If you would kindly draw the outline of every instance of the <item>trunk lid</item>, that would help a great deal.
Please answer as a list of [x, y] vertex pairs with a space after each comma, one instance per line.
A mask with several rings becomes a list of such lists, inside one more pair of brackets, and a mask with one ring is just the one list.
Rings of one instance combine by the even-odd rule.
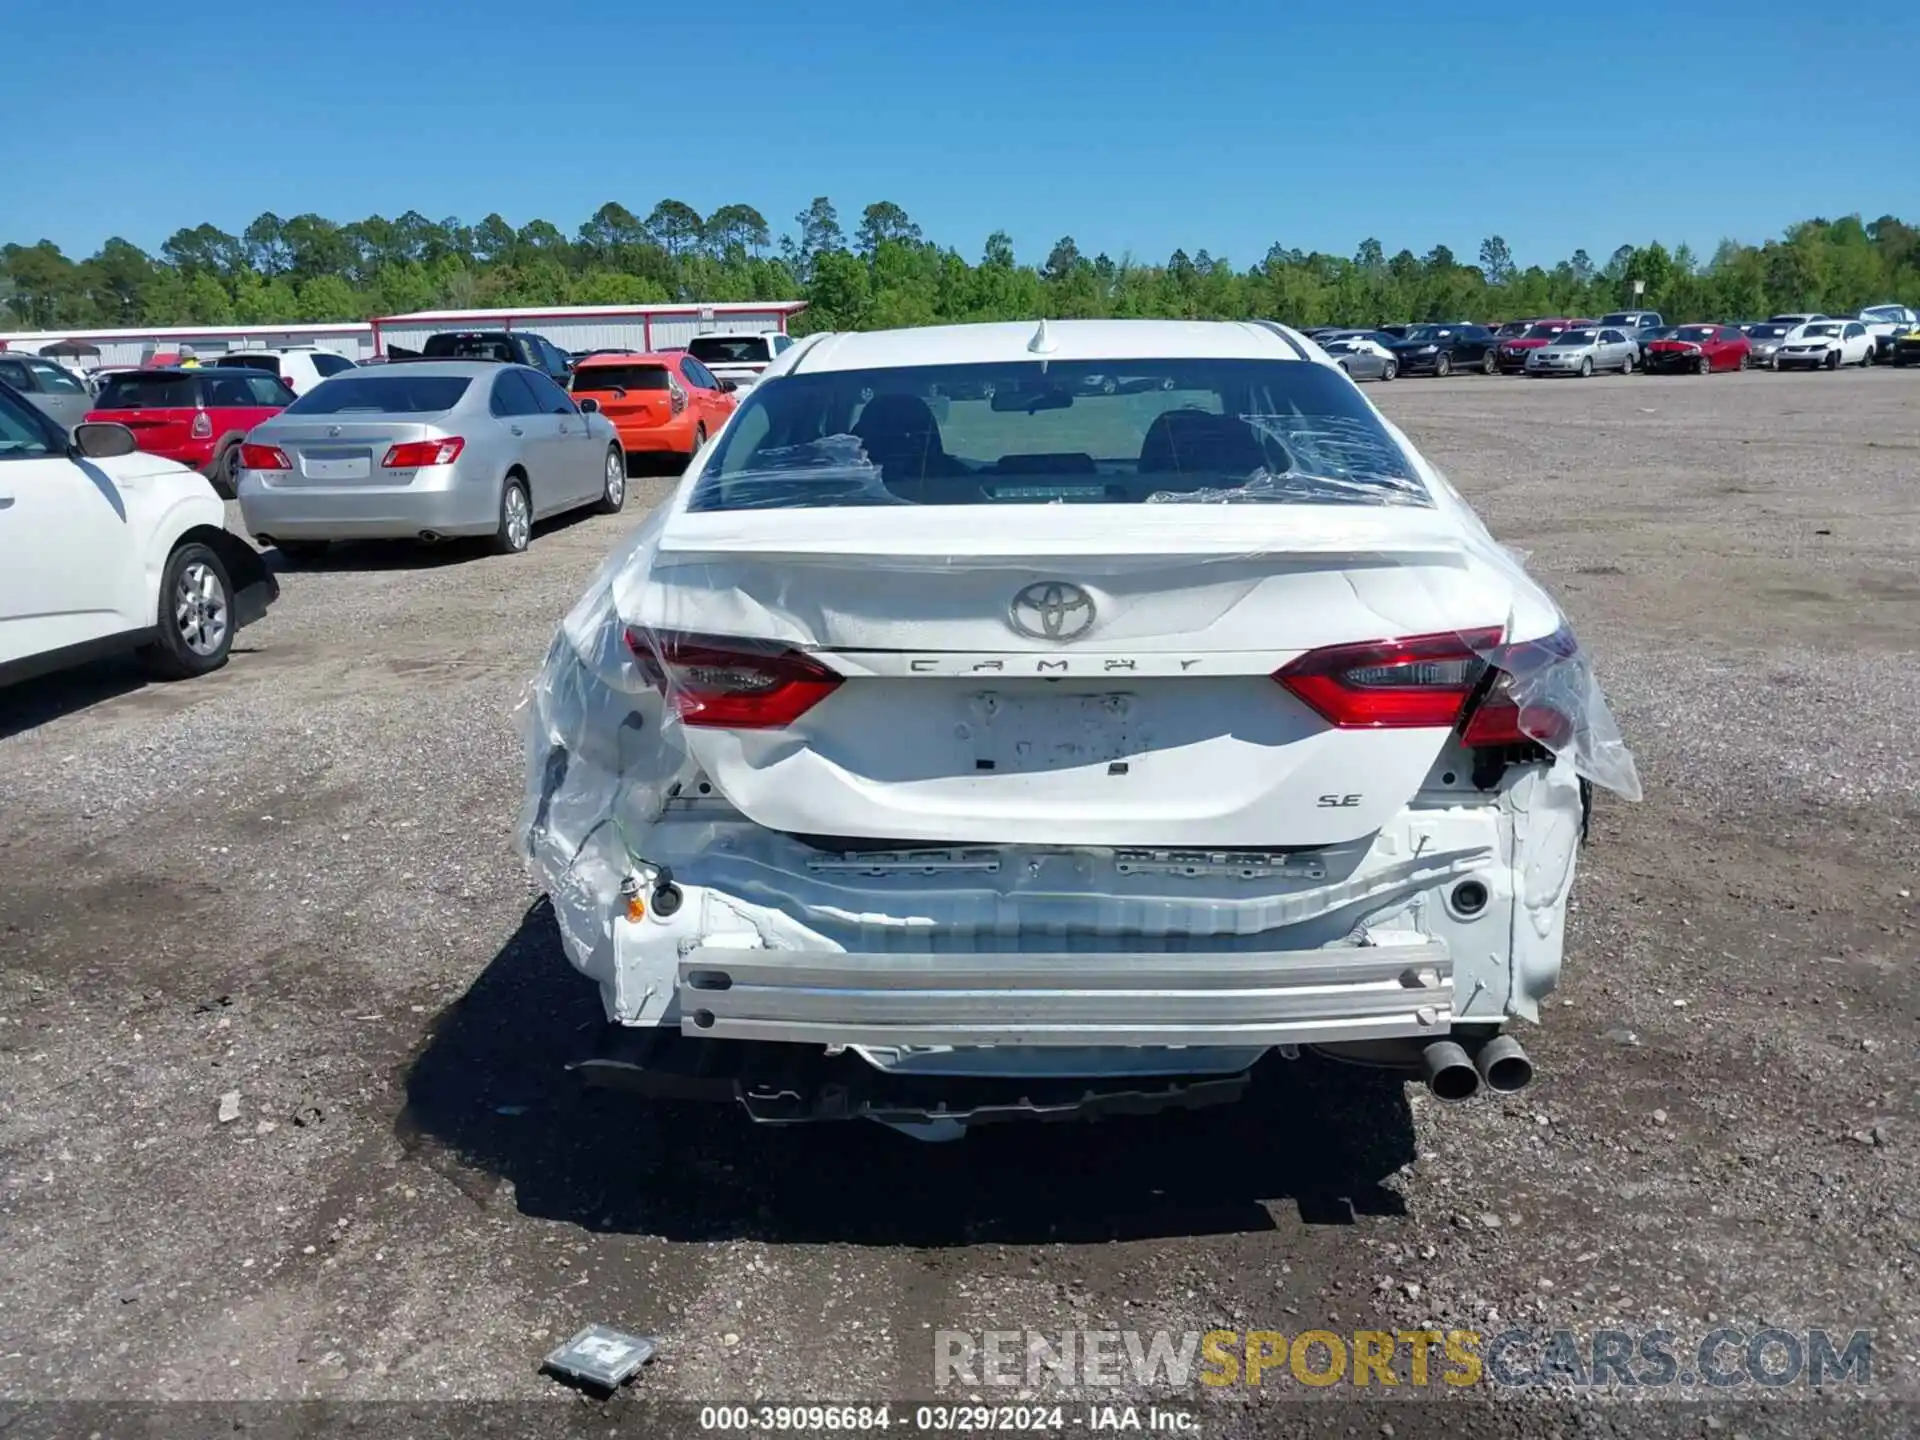
[[251, 437], [255, 443], [277, 446], [293, 463], [290, 471], [265, 472], [267, 480], [276, 487], [311, 485], [404, 484], [412, 482], [416, 471], [384, 471], [379, 462], [393, 445], [446, 437], [451, 432], [436, 425], [410, 420], [328, 420], [298, 421], [283, 417], [255, 431]]
[[684, 726], [685, 745], [713, 784], [756, 823], [791, 833], [885, 841], [1248, 848], [1322, 846], [1374, 832], [1418, 791], [1453, 728], [1340, 729], [1272, 676], [1309, 650], [1396, 637], [1505, 626], [1515, 601], [1509, 574], [1476, 553], [1449, 520], [1418, 506], [1187, 505], [812, 509], [680, 515], [667, 525], [652, 567], [619, 600], [644, 649], [671, 635], [747, 637], [788, 647], [846, 678], [789, 723], [766, 729]]

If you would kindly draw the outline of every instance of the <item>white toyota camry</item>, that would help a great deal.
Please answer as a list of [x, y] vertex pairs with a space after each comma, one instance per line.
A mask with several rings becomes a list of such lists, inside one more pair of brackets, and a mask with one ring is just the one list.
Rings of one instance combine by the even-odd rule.
[[555, 909], [571, 962], [599, 985], [612, 1026], [590, 1074], [657, 1094], [735, 1097], [763, 1121], [865, 1115], [930, 1138], [1002, 1115], [1147, 1108], [1233, 1097], [1261, 1057], [1305, 1047], [1420, 1074], [1444, 1099], [1525, 1086], [1533, 1067], [1507, 1026], [1531, 1019], [1554, 984], [1591, 782], [1637, 798], [1634, 766], [1562, 613], [1411, 444], [1311, 343], [1273, 324], [1089, 320], [811, 336], [783, 354], [665, 502], [610, 561], [562, 626], [525, 709], [529, 783], [521, 838]]

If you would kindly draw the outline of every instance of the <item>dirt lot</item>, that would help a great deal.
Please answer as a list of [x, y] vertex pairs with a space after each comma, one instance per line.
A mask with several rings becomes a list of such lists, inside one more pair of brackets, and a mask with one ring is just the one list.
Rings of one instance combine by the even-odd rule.
[[[0, 1397], [110, 1399], [539, 1399], [560, 1393], [534, 1369], [545, 1349], [590, 1320], [663, 1338], [637, 1389], [651, 1396], [869, 1399], [930, 1393], [934, 1330], [1666, 1327], [1689, 1345], [1717, 1324], [1875, 1330], [1874, 1391], [1920, 1401], [1920, 1108], [1916, 1103], [1920, 930], [1920, 374], [1528, 382], [1516, 379], [1403, 380], [1371, 392], [1560, 595], [1597, 660], [1648, 790], [1639, 807], [1602, 797], [1576, 898], [1565, 985], [1530, 1044], [1542, 1078], [1522, 1096], [1443, 1109], [1416, 1092], [1300, 1062], [1234, 1109], [1083, 1127], [999, 1128], [952, 1147], [921, 1146], [873, 1126], [776, 1133], [726, 1113], [575, 1094], [561, 1073], [598, 1018], [508, 844], [521, 784], [511, 709], [567, 603], [664, 482], [642, 482], [626, 516], [547, 526], [525, 558], [360, 547], [283, 578], [284, 599], [216, 678], [160, 689], [113, 665], [0, 695]], [[1455, 1433], [1702, 1432], [1703, 1414], [1558, 1398], [1456, 1413]], [[1729, 1433], [1910, 1433], [1916, 1412], [1879, 1405], [1835, 1419], [1797, 1389], [1726, 1424]], [[1416, 1433], [1417, 1412], [1377, 1407], [1342, 1422], [1366, 1434]], [[1216, 1432], [1246, 1423], [1245, 1391], [1214, 1416]], [[218, 1124], [217, 1098], [236, 1089], [241, 1118]]]

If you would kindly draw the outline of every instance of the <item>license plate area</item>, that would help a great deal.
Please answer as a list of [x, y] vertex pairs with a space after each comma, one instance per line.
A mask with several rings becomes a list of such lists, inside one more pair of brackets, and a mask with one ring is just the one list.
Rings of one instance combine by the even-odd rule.
[[1109, 689], [1038, 693], [999, 689], [973, 692], [964, 701], [953, 731], [977, 772], [1034, 773], [1127, 762], [1150, 747], [1151, 737], [1144, 725], [1138, 693]]
[[351, 451], [310, 452], [303, 455], [301, 461], [301, 472], [305, 478], [323, 481], [363, 481], [370, 478], [372, 468], [370, 451]]

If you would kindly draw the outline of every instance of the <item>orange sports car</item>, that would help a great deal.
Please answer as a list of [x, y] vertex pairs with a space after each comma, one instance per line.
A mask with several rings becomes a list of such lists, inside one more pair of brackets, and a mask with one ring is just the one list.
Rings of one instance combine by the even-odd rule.
[[733, 382], [718, 379], [696, 359], [683, 352], [660, 353], [606, 353], [579, 360], [569, 386], [576, 400], [592, 397], [615, 428], [628, 453], [668, 453], [691, 457], [736, 409]]

